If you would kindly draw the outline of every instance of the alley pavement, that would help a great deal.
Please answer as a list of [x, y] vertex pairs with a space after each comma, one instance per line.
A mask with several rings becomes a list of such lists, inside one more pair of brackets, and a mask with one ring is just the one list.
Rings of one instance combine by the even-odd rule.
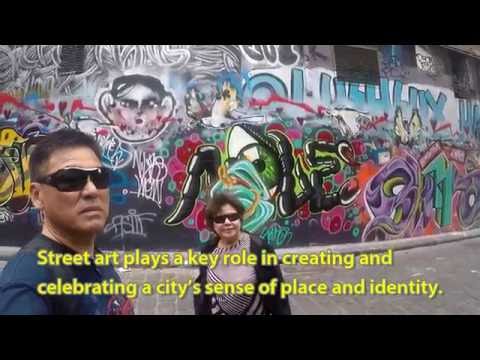
[[[430, 300], [427, 296], [410, 295], [293, 295], [289, 297], [293, 315], [342, 315], [361, 314], [365, 315], [398, 314], [426, 315], [431, 314], [480, 314], [480, 237], [472, 239], [453, 242], [439, 245], [396, 251], [393, 266], [379, 266], [357, 267], [353, 270], [332, 266], [281, 266], [286, 282], [292, 282], [295, 277], [299, 281], [316, 283], [349, 282], [355, 283], [362, 279], [378, 281], [384, 277], [393, 282], [408, 282], [412, 280], [425, 280], [429, 282], [438, 282], [443, 293]], [[148, 296], [140, 295], [135, 301], [135, 312], [139, 315], [193, 315], [193, 299], [190, 291], [183, 299], [173, 296], [152, 295]], [[140, 284], [147, 282], [154, 284], [165, 280], [185, 282], [196, 277], [198, 272], [193, 268], [166, 268], [161, 270], [134, 269], [120, 274], [124, 282], [134, 282]]]

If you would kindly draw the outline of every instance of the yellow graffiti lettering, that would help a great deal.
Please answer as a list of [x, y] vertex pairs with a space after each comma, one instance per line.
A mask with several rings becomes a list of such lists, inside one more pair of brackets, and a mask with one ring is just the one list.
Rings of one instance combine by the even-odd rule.
[[26, 143], [28, 139], [23, 137], [13, 129], [9, 128], [0, 129], [0, 160], [2, 163], [0, 169], [0, 206], [4, 206], [13, 199], [19, 199], [24, 198], [24, 201], [20, 201], [15, 210], [22, 210], [28, 205], [30, 189], [30, 180], [28, 158], [26, 148]]

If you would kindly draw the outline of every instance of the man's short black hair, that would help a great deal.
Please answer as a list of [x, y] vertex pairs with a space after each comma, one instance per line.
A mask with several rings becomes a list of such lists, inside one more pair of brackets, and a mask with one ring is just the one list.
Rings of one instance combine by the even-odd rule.
[[42, 137], [36, 144], [30, 156], [29, 164], [31, 181], [33, 182], [37, 181], [42, 177], [46, 175], [42, 173], [42, 169], [47, 163], [54, 152], [58, 150], [70, 148], [86, 147], [92, 150], [101, 162], [101, 149], [93, 137], [77, 130], [71, 129], [61, 129]]

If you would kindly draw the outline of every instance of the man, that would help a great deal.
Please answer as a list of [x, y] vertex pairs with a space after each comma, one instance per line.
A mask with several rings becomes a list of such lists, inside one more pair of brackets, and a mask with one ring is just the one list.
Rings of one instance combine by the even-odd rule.
[[[47, 135], [38, 142], [30, 157], [31, 188], [30, 193], [33, 205], [41, 211], [43, 220], [42, 232], [21, 249], [17, 255], [11, 259], [0, 276], [0, 314], [133, 314], [133, 303], [123, 294], [113, 291], [107, 294], [90, 291], [79, 294], [71, 294], [45, 293], [47, 286], [42, 284], [74, 283], [89, 284], [106, 282], [116, 284], [122, 282], [113, 267], [96, 265], [93, 260], [97, 254], [102, 254], [95, 246], [96, 235], [103, 230], [109, 214], [109, 171], [101, 165], [101, 152], [95, 140], [82, 132], [69, 129], [63, 129]], [[75, 255], [87, 260], [78, 265], [60, 265], [42, 264], [49, 250], [55, 255], [57, 259], [66, 259]]]

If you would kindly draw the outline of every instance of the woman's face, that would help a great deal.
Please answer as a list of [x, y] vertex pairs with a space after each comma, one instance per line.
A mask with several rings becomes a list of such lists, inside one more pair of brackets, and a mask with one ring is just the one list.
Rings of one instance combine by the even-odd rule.
[[214, 218], [213, 227], [215, 232], [220, 238], [222, 240], [228, 243], [232, 243], [238, 240], [240, 235], [241, 225], [241, 220], [239, 215], [237, 211], [234, 207], [229, 204], [224, 204]]

